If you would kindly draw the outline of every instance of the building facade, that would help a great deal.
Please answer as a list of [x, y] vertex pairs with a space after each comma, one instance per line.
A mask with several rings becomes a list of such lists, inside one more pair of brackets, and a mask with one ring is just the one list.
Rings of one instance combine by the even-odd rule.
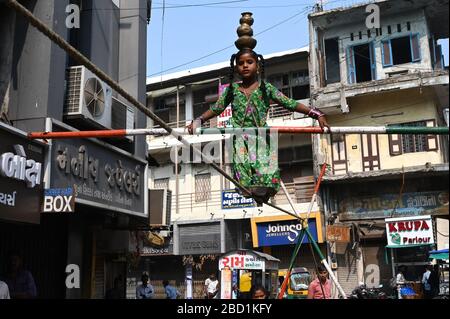
[[[330, 166], [322, 185], [322, 196], [327, 227], [345, 227], [350, 235], [345, 241], [329, 241], [330, 261], [341, 284], [349, 294], [361, 281], [372, 287], [382, 283], [386, 288], [400, 264], [409, 266], [407, 277], [413, 281], [418, 281], [428, 260], [428, 251], [433, 248], [448, 246], [448, 241], [438, 240], [437, 234], [448, 221], [448, 136], [420, 135], [334, 134], [314, 137], [315, 161], [326, 161]], [[325, 111], [330, 126], [447, 126], [444, 114], [448, 114], [448, 68], [444, 68], [440, 39], [448, 38], [448, 27], [441, 27], [448, 18], [448, 1], [417, 1], [412, 4], [399, 1], [382, 1], [375, 4], [379, 10], [380, 26], [367, 25], [366, 5], [357, 5], [347, 8], [316, 12], [309, 15], [310, 35], [311, 105]], [[405, 218], [405, 222], [416, 216], [431, 216], [433, 227], [433, 243], [407, 243], [400, 249], [389, 244], [389, 233], [385, 231], [390, 218]]]
[[[39, 195], [27, 194], [33, 202], [35, 196], [39, 197], [38, 203], [25, 207], [20, 203], [22, 190], [17, 189], [15, 210], [11, 212], [0, 208], [0, 224], [2, 236], [0, 243], [0, 257], [5, 261], [8, 250], [18, 250], [22, 255], [26, 266], [35, 276], [39, 298], [104, 298], [116, 279], [124, 296], [131, 252], [129, 248], [129, 232], [148, 222], [147, 205], [147, 162], [143, 136], [131, 139], [113, 140], [86, 139], [56, 140], [43, 143], [26, 141], [18, 142], [11, 140], [12, 145], [5, 145], [5, 154], [24, 155], [16, 145], [23, 145], [27, 157], [37, 152], [42, 158], [32, 159], [42, 164], [38, 189]], [[0, 93], [2, 129], [24, 136], [31, 131], [71, 131], [92, 129], [131, 128], [145, 126], [145, 116], [140, 114], [107, 85], [36, 29], [21, 15], [1, 3], [0, 17], [2, 32], [0, 58]], [[145, 102], [146, 32], [150, 1], [141, 0], [125, 1], [45, 1], [23, 2], [25, 7], [79, 51], [138, 100]], [[79, 269], [79, 287], [66, 287], [67, 269]], [[12, 185], [4, 186], [9, 179], [1, 175], [2, 193], [8, 196], [15, 193]], [[65, 205], [58, 196], [66, 198]], [[120, 27], [126, 22], [127, 28]], [[7, 270], [2, 268], [1, 275]]]
[[[207, 164], [192, 156], [171, 137], [152, 137], [148, 139], [149, 153], [154, 162], [149, 179], [149, 189], [169, 189], [171, 193], [171, 217], [173, 249], [173, 261], [180, 262], [180, 255], [187, 274], [193, 278], [192, 293], [189, 297], [202, 298], [204, 281], [212, 273], [218, 274], [218, 261], [220, 256], [227, 252], [238, 249], [255, 249], [280, 259], [280, 268], [287, 268], [293, 251], [296, 233], [299, 227], [294, 221], [286, 220], [286, 215], [269, 206], [258, 207], [254, 202], [239, 195], [232, 184]], [[228, 82], [229, 63], [221, 63], [195, 69], [147, 79], [147, 101], [149, 108], [173, 127], [183, 128], [215, 103]], [[303, 214], [307, 212], [314, 186], [312, 144], [312, 135], [301, 135], [279, 134], [278, 141], [281, 176], [292, 198], [297, 212]], [[309, 88], [308, 49], [297, 49], [265, 56], [266, 81], [270, 82], [285, 94], [309, 106]], [[218, 164], [230, 173], [229, 136], [202, 135], [185, 137], [192, 143], [217, 160]], [[277, 105], [272, 105], [268, 114], [268, 126], [312, 126], [313, 122], [302, 114], [290, 112]], [[326, 253], [324, 241], [324, 222], [317, 202], [313, 208], [314, 213], [310, 220], [310, 225], [314, 226], [322, 251]], [[296, 266], [315, 268], [311, 250], [304, 244], [297, 259]], [[205, 123], [204, 127], [226, 127], [232, 113], [227, 109], [220, 116]], [[291, 210], [287, 197], [281, 190], [271, 201], [286, 210]], [[270, 225], [281, 230], [272, 234], [277, 240], [265, 240], [258, 232], [265, 232]], [[184, 281], [176, 282], [181, 286], [186, 286]], [[155, 127], [150, 119], [148, 127]], [[282, 230], [283, 227], [294, 231]]]

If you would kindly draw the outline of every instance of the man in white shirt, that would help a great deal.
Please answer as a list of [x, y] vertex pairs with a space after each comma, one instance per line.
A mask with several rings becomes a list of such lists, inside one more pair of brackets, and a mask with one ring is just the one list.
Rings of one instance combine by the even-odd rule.
[[204, 285], [205, 291], [206, 299], [217, 299], [218, 295], [218, 283], [219, 283], [215, 275], [211, 273], [210, 277], [205, 280], [205, 287]]
[[5, 282], [1, 281], [0, 282], [0, 299], [10, 299], [10, 296], [8, 286]]

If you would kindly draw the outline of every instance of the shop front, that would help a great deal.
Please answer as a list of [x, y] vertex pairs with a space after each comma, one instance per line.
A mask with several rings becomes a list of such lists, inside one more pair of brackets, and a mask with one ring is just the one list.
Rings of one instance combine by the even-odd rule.
[[[243, 281], [249, 278], [250, 287], [263, 286], [268, 293], [268, 298], [276, 298], [278, 286], [278, 268], [279, 260], [267, 254], [252, 250], [246, 250], [243, 249], [229, 252], [220, 257], [219, 261], [220, 281], [220, 299], [233, 299], [242, 298], [241, 289], [237, 288], [243, 286]], [[251, 297], [247, 295], [246, 297]]]
[[392, 267], [393, 273], [397, 274], [400, 268], [403, 268], [404, 276], [413, 290], [415, 291], [417, 298], [421, 298], [423, 294], [422, 285], [422, 276], [425, 271], [425, 266], [430, 264], [429, 259], [429, 253], [433, 248], [435, 244], [435, 237], [432, 217], [428, 215], [423, 216], [394, 218], [385, 219], [386, 227], [387, 246], [391, 251]]
[[[104, 298], [108, 290], [114, 287], [114, 282], [120, 282], [122, 295], [125, 296], [125, 284], [127, 265], [129, 258], [129, 232], [148, 223], [147, 204], [148, 197], [147, 188], [147, 162], [111, 145], [95, 139], [57, 139], [51, 141], [49, 156], [50, 171], [47, 177], [48, 181], [44, 202], [44, 215], [51, 219], [65, 219], [67, 224], [67, 252], [66, 263], [79, 265], [82, 275], [80, 289], [67, 289], [66, 298]], [[48, 120], [50, 131], [72, 131], [71, 127], [55, 120]], [[67, 205], [54, 205], [57, 196], [65, 196]], [[68, 203], [70, 195], [74, 205]]]
[[[265, 253], [271, 255], [280, 260], [279, 266], [281, 270], [288, 268], [291, 259], [294, 252], [294, 248], [299, 239], [299, 235], [302, 229], [302, 225], [300, 221], [293, 217], [285, 215], [280, 216], [260, 217], [252, 218], [251, 221], [253, 247], [261, 249]], [[315, 269], [314, 256], [317, 262], [320, 259], [316, 252], [313, 253], [309, 244], [309, 239], [305, 235], [295, 262], [294, 267], [305, 267], [311, 272]], [[324, 237], [322, 217], [320, 212], [312, 212], [308, 221], [309, 230], [324, 255], [326, 255], [326, 248], [324, 242]], [[306, 219], [305, 212], [299, 216]]]
[[219, 278], [219, 272], [217, 267], [217, 263], [220, 255], [224, 253], [226, 248], [225, 239], [225, 220], [201, 220], [194, 222], [175, 222], [173, 226], [174, 236], [174, 255], [180, 256], [183, 267], [186, 280], [185, 298], [190, 299], [200, 299], [205, 297], [204, 284], [206, 279], [212, 274]]
[[[346, 196], [350, 190], [342, 187], [337, 211], [340, 225], [349, 227], [351, 231], [351, 241], [347, 244], [334, 244], [331, 257], [335, 260], [339, 279], [348, 293], [361, 281], [365, 282], [368, 287], [376, 287], [382, 284], [386, 293], [391, 294], [390, 281], [396, 273], [400, 264], [408, 267], [406, 277], [412, 281], [419, 281], [427, 263], [428, 252], [439, 239], [439, 228], [443, 234], [448, 224], [448, 191], [444, 190], [446, 186], [440, 177], [421, 182], [426, 189], [433, 180], [434, 191], [412, 191], [419, 188], [420, 183], [417, 179], [409, 179], [409, 189], [399, 197], [398, 193], [361, 196]], [[417, 234], [412, 237], [405, 236], [401, 237], [405, 242], [398, 242], [400, 235], [414, 234], [414, 218], [420, 221], [423, 217], [429, 225], [428, 234], [429, 242]], [[408, 221], [412, 222], [413, 229], [406, 231], [395, 232], [396, 226], [387, 227], [392, 217], [393, 222], [397, 221], [404, 225], [410, 225]], [[385, 188], [390, 189], [391, 185], [386, 183]], [[364, 191], [364, 186], [359, 187]]]
[[44, 186], [44, 180], [45, 156], [47, 148], [47, 144], [29, 140], [25, 132], [0, 122], [0, 261], [0, 275], [7, 276], [8, 254], [12, 251], [21, 255], [24, 266], [32, 273], [37, 289], [37, 298], [64, 298], [65, 288], [64, 282], [65, 278], [66, 257], [66, 229], [64, 221], [55, 221], [41, 215]]

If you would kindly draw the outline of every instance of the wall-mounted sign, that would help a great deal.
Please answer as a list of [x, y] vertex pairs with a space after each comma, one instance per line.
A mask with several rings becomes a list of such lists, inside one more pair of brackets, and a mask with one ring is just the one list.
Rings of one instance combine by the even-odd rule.
[[44, 200], [43, 205], [42, 212], [58, 212], [56, 213], [64, 212], [62, 213], [69, 212], [75, 212], [75, 195], [72, 187], [62, 189], [48, 189], [44, 190]]
[[434, 191], [432, 192], [409, 193], [403, 194], [399, 201], [399, 194], [389, 194], [376, 196], [358, 197], [344, 198], [339, 204], [340, 220], [353, 220], [381, 218], [382, 219], [392, 217], [430, 215], [448, 215], [449, 209], [449, 191]]
[[240, 194], [235, 190], [227, 190], [222, 192], [222, 209], [236, 209], [250, 207], [254, 207], [255, 203], [253, 199], [251, 198], [246, 198]]
[[179, 255], [212, 254], [221, 253], [221, 238], [220, 223], [199, 223], [201, 224], [179, 225], [178, 228], [178, 239]]
[[388, 248], [398, 248], [412, 246], [434, 244], [433, 225], [431, 216], [422, 216], [416, 217], [393, 218], [385, 219], [386, 224]]
[[[299, 220], [289, 216], [275, 216], [273, 217], [251, 218], [253, 241], [253, 247], [259, 247], [296, 244], [299, 239], [299, 235], [302, 229], [302, 225]], [[308, 228], [315, 241], [323, 242], [322, 232], [322, 228], [320, 220], [320, 213], [313, 213], [308, 221]], [[302, 243], [308, 243], [309, 239], [306, 235]]]
[[145, 184], [144, 177], [146, 164], [142, 161], [118, 151], [101, 145], [90, 140], [69, 139], [67, 140], [54, 140], [52, 145], [51, 166], [51, 188], [62, 188], [73, 187], [76, 202], [112, 210], [135, 214], [145, 214]]
[[0, 219], [30, 223], [39, 223], [43, 190], [42, 184], [45, 147], [42, 143], [28, 140], [25, 133], [1, 123], [0, 124], [0, 166]]
[[346, 226], [332, 225], [327, 225], [326, 228], [326, 237], [327, 241], [343, 243], [349, 243], [350, 241], [350, 227]]
[[[232, 127], [231, 121], [232, 115], [232, 109], [231, 105], [230, 105], [225, 108], [225, 110], [218, 116], [217, 121], [217, 127], [219, 128], [223, 128]], [[225, 84], [223, 85], [219, 85], [218, 93], [220, 97], [225, 89], [229, 86], [229, 84]]]

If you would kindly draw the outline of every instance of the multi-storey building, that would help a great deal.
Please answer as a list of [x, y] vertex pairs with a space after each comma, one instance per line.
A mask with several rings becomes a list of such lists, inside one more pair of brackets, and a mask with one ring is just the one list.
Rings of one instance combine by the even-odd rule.
[[[151, 169], [149, 189], [169, 189], [171, 193], [171, 203], [170, 220], [173, 227], [172, 237], [173, 249], [169, 256], [151, 256], [147, 259], [155, 261], [149, 272], [159, 279], [175, 278], [180, 286], [184, 286], [184, 267], [194, 263], [194, 297], [202, 297], [203, 284], [208, 275], [218, 271], [218, 257], [225, 252], [240, 248], [260, 250], [280, 259], [280, 268], [287, 268], [292, 252], [298, 226], [294, 218], [269, 206], [257, 207], [252, 200], [246, 201], [234, 191], [234, 186], [209, 165], [191, 158], [192, 162], [185, 161], [190, 156], [184, 148], [177, 157], [184, 160], [177, 164], [175, 146], [180, 144], [173, 137], [154, 137], [148, 139], [149, 153], [158, 166]], [[147, 82], [148, 107], [173, 127], [183, 128], [215, 103], [223, 86], [228, 83], [229, 63], [220, 63], [199, 68], [151, 78]], [[304, 215], [307, 211], [314, 186], [311, 135], [300, 135], [280, 134], [278, 141], [281, 176], [293, 200], [297, 212]], [[304, 48], [265, 56], [266, 79], [288, 96], [309, 106], [308, 50]], [[227, 172], [231, 172], [229, 152], [226, 147], [230, 137], [218, 135], [202, 135], [198, 136], [186, 136], [189, 141], [216, 158], [218, 162]], [[268, 117], [268, 126], [311, 126], [314, 122], [302, 114], [289, 112], [277, 105], [272, 105]], [[324, 253], [323, 219], [316, 203], [310, 219], [310, 225]], [[297, 266], [313, 267], [313, 259], [310, 251], [305, 244], [300, 251]], [[206, 127], [224, 127], [231, 114], [226, 110], [220, 116], [205, 123]], [[291, 206], [281, 190], [271, 201], [275, 204], [291, 212]], [[161, 267], [163, 259], [167, 266]], [[196, 268], [201, 263], [202, 269]], [[149, 126], [154, 127], [150, 120]]]
[[[314, 153], [316, 162], [326, 161], [330, 168], [323, 181], [322, 196], [327, 223], [336, 229], [338, 225], [351, 234], [349, 242], [330, 242], [330, 260], [342, 285], [349, 292], [361, 281], [370, 285], [387, 284], [400, 263], [410, 266], [406, 277], [417, 281], [428, 259], [427, 252], [431, 247], [448, 248], [448, 238], [437, 235], [448, 233], [448, 136], [420, 135], [333, 134], [314, 137]], [[369, 8], [367, 4], [325, 11], [319, 10], [309, 15], [310, 35], [310, 73], [312, 106], [325, 111], [330, 126], [376, 126], [389, 125], [412, 126], [448, 126], [448, 68], [444, 67], [443, 55], [439, 40], [448, 38], [448, 1], [375, 1]], [[386, 233], [385, 218], [396, 217], [409, 221], [416, 216], [432, 216], [425, 222], [433, 224], [435, 245], [427, 245], [422, 242], [412, 242], [393, 245]], [[406, 247], [400, 250], [391, 247]]]

